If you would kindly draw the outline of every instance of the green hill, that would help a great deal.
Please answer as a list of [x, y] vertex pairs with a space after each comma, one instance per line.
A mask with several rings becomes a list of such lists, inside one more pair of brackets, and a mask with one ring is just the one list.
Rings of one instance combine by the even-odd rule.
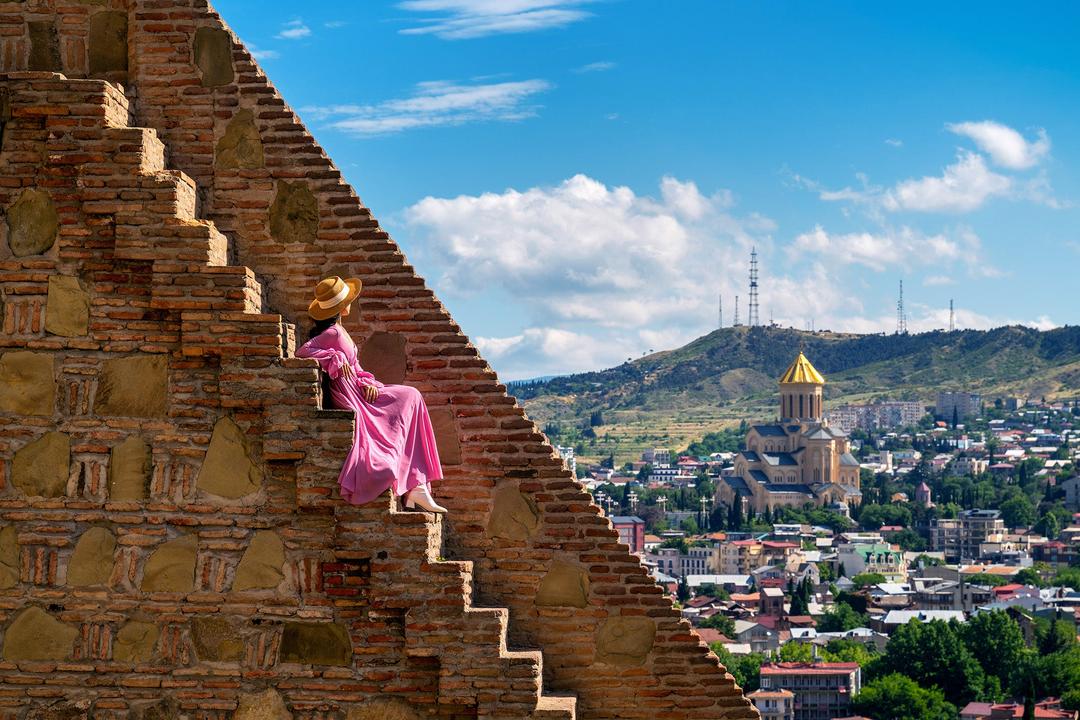
[[[513, 389], [534, 419], [551, 430], [555, 440], [583, 444], [585, 458], [615, 454], [619, 462], [636, 458], [644, 447], [682, 448], [703, 434], [741, 421], [773, 417], [777, 380], [801, 348], [827, 379], [826, 405], [881, 399], [907, 399], [933, 403], [940, 388], [982, 392], [985, 396], [1072, 397], [1080, 391], [1080, 327], [1064, 327], [1044, 332], [1016, 325], [984, 331], [971, 330], [900, 335], [859, 335], [765, 327], [740, 327], [719, 329], [678, 349], [656, 353], [609, 369], [554, 378]], [[597, 439], [581, 438], [579, 430], [596, 410], [602, 411], [604, 424], [595, 428]]]

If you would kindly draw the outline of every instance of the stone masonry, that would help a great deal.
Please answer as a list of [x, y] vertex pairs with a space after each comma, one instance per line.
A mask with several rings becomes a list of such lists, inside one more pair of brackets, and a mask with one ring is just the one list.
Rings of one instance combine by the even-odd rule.
[[[759, 717], [723, 668], [671, 606], [493, 373], [219, 17], [200, 0], [0, 0], [0, 720], [40, 718], [143, 718], [358, 720], [373, 718], [661, 718], [668, 720]], [[347, 507], [336, 494], [336, 477], [352, 435], [352, 413], [322, 410], [316, 366], [293, 356], [312, 286], [327, 273], [362, 277], [365, 287], [348, 328], [361, 347], [362, 362], [383, 380], [416, 386], [430, 407], [447, 477], [435, 490], [450, 516], [398, 511], [388, 495], [364, 507]]]

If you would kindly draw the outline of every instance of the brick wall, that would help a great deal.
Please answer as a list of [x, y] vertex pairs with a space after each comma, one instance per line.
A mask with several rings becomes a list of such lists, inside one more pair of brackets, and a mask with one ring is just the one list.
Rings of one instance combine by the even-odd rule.
[[[227, 28], [205, 3], [162, 0], [0, 3], [0, 57], [3, 71], [40, 70], [125, 83], [126, 94], [110, 83], [13, 75], [0, 88], [3, 147], [0, 153], [0, 206], [23, 225], [0, 246], [0, 291], [3, 301], [0, 372], [27, 382], [49, 377], [54, 391], [0, 399], [3, 522], [15, 529], [17, 583], [0, 592], [6, 638], [18, 613], [34, 604], [61, 630], [73, 628], [102, 654], [114, 647], [133, 606], [151, 615], [142, 624], [157, 629], [153, 668], [118, 670], [105, 699], [125, 711], [162, 691], [151, 680], [185, 683], [169, 696], [187, 704], [212, 702], [229, 712], [273, 679], [292, 713], [341, 712], [377, 695], [399, 695], [424, 714], [527, 717], [547, 707], [537, 684], [541, 665], [545, 691], [576, 694], [579, 717], [674, 718], [757, 717], [732, 681], [672, 608], [486, 364]], [[310, 362], [288, 358], [314, 282], [329, 273], [362, 277], [365, 287], [350, 327], [366, 367], [420, 388], [433, 413], [447, 476], [435, 493], [452, 511], [440, 526], [421, 514], [391, 512], [388, 500], [360, 509], [342, 507], [333, 484], [351, 436], [351, 415], [317, 412], [315, 375]], [[282, 625], [304, 618], [347, 629], [353, 670], [303, 670], [316, 678], [307, 688], [289, 647], [305, 646]], [[64, 575], [90, 527], [115, 537], [114, 568], [87, 616]], [[147, 604], [140, 584], [155, 550], [172, 540], [164, 555], [190, 562], [194, 534], [193, 590]], [[33, 481], [60, 491], [60, 434], [69, 442], [67, 476], [59, 495], [36, 500], [11, 483], [18, 453], [35, 442], [57, 467], [53, 476]], [[285, 561], [281, 582], [256, 604], [234, 589], [236, 570], [251, 547]], [[215, 436], [222, 447], [240, 448], [259, 485], [205, 479]], [[200, 614], [226, 618], [239, 637], [228, 648], [197, 648]], [[0, 664], [0, 687], [33, 688], [21, 665]], [[111, 489], [136, 485], [146, 462], [146, 497], [117, 504]], [[33, 251], [55, 219], [55, 242], [43, 251], [13, 257], [12, 247]], [[484, 676], [493, 667], [505, 681], [499, 692], [480, 693]], [[69, 697], [85, 664], [68, 685], [52, 684], [48, 699]], [[95, 532], [98, 565], [110, 540]]]

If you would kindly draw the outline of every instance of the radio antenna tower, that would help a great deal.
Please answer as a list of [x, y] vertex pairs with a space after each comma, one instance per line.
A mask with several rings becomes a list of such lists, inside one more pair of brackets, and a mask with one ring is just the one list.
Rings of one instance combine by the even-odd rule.
[[949, 322], [949, 332], [954, 332], [956, 328], [955, 327], [955, 319], [954, 306], [953, 299], [950, 299]]
[[749, 280], [750, 278], [750, 291], [749, 314], [748, 324], [753, 327], [759, 325], [758, 283], [758, 272], [756, 246], [754, 247], [751, 254], [750, 269]]
[[739, 309], [739, 297], [737, 294], [735, 297], [735, 303], [734, 326], [740, 326]]
[[719, 296], [719, 303], [718, 328], [723, 328], [723, 314], [722, 297], [722, 293]]
[[903, 300], [903, 283], [901, 278], [899, 285], [899, 294], [897, 304], [897, 324], [896, 333], [897, 335], [906, 334], [908, 332]]

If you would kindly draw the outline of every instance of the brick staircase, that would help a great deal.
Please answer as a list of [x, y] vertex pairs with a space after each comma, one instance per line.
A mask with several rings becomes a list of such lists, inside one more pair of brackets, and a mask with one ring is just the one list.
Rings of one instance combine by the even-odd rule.
[[[406, 659], [421, 668], [437, 668], [433, 701], [440, 717], [574, 719], [576, 698], [542, 693], [543, 661], [540, 651], [514, 651], [507, 648], [508, 609], [473, 607], [472, 563], [442, 560], [442, 522], [428, 513], [401, 512], [387, 495], [365, 508], [344, 507], [336, 492], [337, 473], [352, 436], [352, 413], [322, 410], [316, 363], [295, 358], [295, 327], [268, 309], [256, 273], [246, 267], [229, 265], [229, 238], [198, 216], [196, 184], [185, 174], [167, 169], [166, 148], [153, 129], [129, 127], [128, 103], [121, 88], [103, 81], [73, 80], [47, 73], [18, 73], [0, 78], [9, 93], [14, 116], [33, 114], [49, 130], [44, 149], [51, 175], [79, 192], [59, 198], [60, 236], [78, 228], [64, 223], [76, 204], [90, 224], [112, 225], [112, 259], [150, 272], [148, 310], [178, 333], [140, 342], [109, 326], [95, 330], [102, 348], [170, 353], [176, 362], [203, 363], [212, 369], [219, 406], [260, 429], [262, 459], [271, 477], [283, 481], [285, 496], [295, 493], [292, 512], [325, 521], [333, 533], [319, 545], [320, 587], [301, 588], [301, 603], [317, 604], [320, 615], [350, 622], [354, 670], [363, 672], [367, 658], [387, 650], [374, 641], [380, 622], [402, 630], [396, 641]], [[95, 265], [97, 277], [108, 273], [109, 263], [100, 264], [101, 247], [62, 245], [57, 264]], [[173, 378], [169, 390], [175, 407], [185, 408], [195, 391]], [[80, 341], [47, 339], [53, 348], [78, 349]], [[34, 96], [33, 106], [21, 106], [20, 93]]]

